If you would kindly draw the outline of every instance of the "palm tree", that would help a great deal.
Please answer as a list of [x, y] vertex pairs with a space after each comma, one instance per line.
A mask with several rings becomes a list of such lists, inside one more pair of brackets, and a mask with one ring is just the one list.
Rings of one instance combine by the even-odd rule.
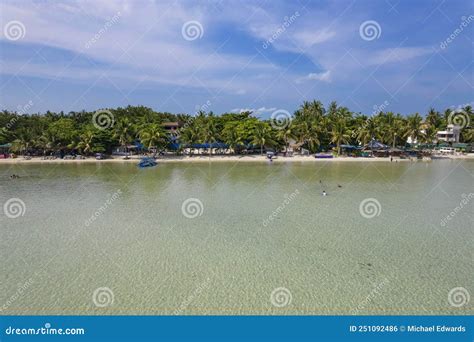
[[315, 152], [316, 148], [320, 145], [320, 141], [318, 137], [320, 132], [320, 127], [315, 119], [311, 121], [305, 121], [299, 124], [296, 129], [296, 134], [299, 146], [306, 144], [311, 152]]
[[75, 146], [82, 154], [86, 154], [86, 155], [92, 152], [93, 146], [93, 140], [95, 136], [93, 131], [89, 130], [88, 130], [79, 136], [79, 140], [77, 144]]
[[184, 126], [180, 129], [179, 134], [179, 141], [185, 145], [186, 146], [190, 147], [191, 155], [193, 150], [192, 145], [196, 144], [200, 142], [200, 128], [195, 119], [189, 119]]
[[218, 136], [218, 131], [216, 123], [216, 118], [210, 112], [210, 114], [206, 119], [204, 123], [205, 124], [201, 126], [201, 132], [202, 138], [204, 143], [208, 143], [210, 146], [210, 155], [212, 155], [212, 144], [216, 142], [218, 140], [219, 134]]
[[295, 138], [296, 134], [296, 130], [293, 124], [291, 123], [286, 126], [280, 128], [276, 135], [278, 139], [282, 140], [284, 142], [285, 148], [285, 156], [287, 155], [289, 147], [289, 140]]
[[303, 122], [309, 120], [317, 120], [321, 119], [325, 112], [323, 104], [319, 101], [315, 101], [311, 102], [305, 101], [295, 113], [295, 121], [298, 122]]
[[397, 115], [388, 127], [387, 131], [388, 133], [388, 138], [387, 143], [391, 144], [393, 149], [394, 148], [395, 148], [397, 141], [397, 139], [405, 140], [407, 137], [407, 133], [406, 124], [403, 119], [399, 116]]
[[16, 138], [13, 142], [12, 146], [12, 150], [18, 152], [23, 155], [28, 151], [31, 145], [32, 141], [32, 137], [31, 132], [25, 129], [21, 129], [15, 134], [15, 138]]
[[266, 144], [272, 144], [274, 143], [272, 139], [272, 130], [270, 125], [266, 122], [258, 122], [258, 123], [255, 127], [252, 133], [251, 133], [253, 138], [251, 142], [252, 144], [256, 145], [260, 145], [260, 150], [262, 156], [263, 154], [263, 149]]
[[156, 147], [163, 144], [167, 141], [167, 134], [161, 125], [157, 124], [151, 124], [139, 132], [139, 137], [143, 145], [147, 147], [148, 150], [152, 148], [152, 147]]
[[421, 137], [422, 142], [429, 144], [433, 143], [435, 141], [436, 137], [437, 129], [434, 127], [430, 125], [425, 128], [425, 132], [424, 133]]
[[342, 143], [346, 143], [349, 141], [350, 137], [351, 136], [350, 131], [347, 126], [347, 120], [343, 117], [338, 117], [333, 124], [331, 133], [332, 139], [331, 137], [331, 142], [336, 143], [337, 151], [338, 155], [342, 154], [341, 153], [341, 147], [340, 147]]
[[406, 129], [405, 133], [407, 137], [411, 137], [412, 142], [419, 141], [423, 134], [422, 133], [422, 127], [421, 129], [423, 119], [422, 118], [417, 112], [416, 114], [408, 116], [407, 118], [406, 125]]
[[433, 108], [430, 108], [430, 109], [426, 117], [426, 123], [430, 126], [434, 128], [438, 128], [441, 122], [441, 118], [439, 113]]
[[134, 134], [133, 126], [129, 119], [125, 117], [118, 121], [114, 128], [114, 138], [118, 139], [119, 143], [121, 147], [125, 147], [125, 152], [128, 152], [127, 145], [132, 142], [132, 141]]
[[380, 139], [380, 135], [379, 128], [377, 121], [373, 118], [371, 117], [366, 119], [364, 123], [356, 127], [354, 132], [357, 139], [362, 145], [366, 145], [367, 143], [373, 139]]

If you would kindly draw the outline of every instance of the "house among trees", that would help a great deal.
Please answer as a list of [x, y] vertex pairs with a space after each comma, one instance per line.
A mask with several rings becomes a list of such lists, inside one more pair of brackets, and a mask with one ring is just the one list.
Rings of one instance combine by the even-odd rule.
[[448, 124], [446, 130], [441, 131], [437, 131], [436, 138], [439, 142], [440, 141], [451, 143], [458, 143], [460, 138], [461, 127], [456, 125], [450, 124]]

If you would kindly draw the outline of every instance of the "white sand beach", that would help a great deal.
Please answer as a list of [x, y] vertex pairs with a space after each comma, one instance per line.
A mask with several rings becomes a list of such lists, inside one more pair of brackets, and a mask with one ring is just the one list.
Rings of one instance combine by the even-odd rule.
[[[161, 156], [157, 158], [157, 162], [183, 162], [187, 163], [206, 162], [269, 162], [268, 157], [260, 155], [224, 155], [202, 156], [197, 155], [193, 156]], [[142, 156], [132, 156], [128, 159], [115, 156], [108, 159], [98, 160], [93, 157], [89, 157], [85, 159], [61, 159], [45, 160], [41, 157], [33, 157], [30, 159], [25, 159], [24, 157], [0, 159], [0, 164], [23, 164], [42, 163], [46, 164], [57, 163], [135, 163], [139, 161]], [[358, 158], [345, 156], [330, 158], [316, 158], [313, 156], [298, 156], [289, 157], [279, 156], [273, 159], [273, 163], [302, 162], [314, 162], [318, 163], [323, 162], [390, 162], [390, 158], [380, 158], [376, 157], [368, 158], [356, 157]], [[470, 159], [474, 160], [474, 153], [462, 155], [447, 155], [442, 157], [446, 159]], [[406, 159], [402, 159], [394, 157], [392, 162], [413, 162], [418, 160], [416, 158]]]

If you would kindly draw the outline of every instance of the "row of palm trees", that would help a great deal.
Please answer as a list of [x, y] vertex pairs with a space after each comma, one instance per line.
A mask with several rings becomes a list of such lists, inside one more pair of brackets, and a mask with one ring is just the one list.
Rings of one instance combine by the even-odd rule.
[[[130, 107], [109, 110], [115, 118], [114, 125], [105, 129], [93, 125], [92, 118], [94, 113], [80, 112], [22, 116], [5, 111], [0, 114], [0, 139], [0, 143], [13, 142], [13, 150], [20, 153], [32, 151], [55, 152], [61, 150], [75, 150], [87, 155], [97, 152], [109, 152], [114, 148], [121, 145], [125, 150], [129, 144], [138, 141], [148, 150], [156, 148], [166, 149], [171, 142], [179, 142], [178, 154], [184, 149], [206, 144], [211, 154], [220, 148], [209, 148], [212, 144], [223, 143], [230, 151], [237, 153], [257, 147], [262, 154], [267, 147], [287, 151], [292, 146], [296, 148], [305, 148], [312, 152], [333, 147], [340, 154], [342, 144], [365, 145], [373, 138], [391, 146], [404, 146], [408, 138], [419, 143], [434, 143], [437, 130], [446, 128], [452, 116], [452, 110], [447, 110], [442, 114], [431, 108], [424, 119], [419, 113], [406, 116], [389, 112], [381, 112], [370, 117], [359, 113], [353, 113], [347, 108], [332, 102], [326, 110], [320, 100], [303, 103], [285, 122], [258, 119], [251, 112], [235, 113], [227, 113], [217, 116], [212, 113], [199, 112], [195, 115], [175, 115], [168, 113], [158, 113], [146, 107]], [[176, 121], [182, 123], [179, 131], [172, 134], [163, 128], [163, 121]], [[473, 142], [473, 128], [467, 124], [462, 131], [462, 139], [466, 142]], [[473, 112], [471, 106], [465, 106], [462, 111], [467, 123], [473, 122]]]
[[[304, 102], [285, 125], [272, 124], [271, 120], [261, 121], [253, 117], [248, 113], [242, 113], [238, 119], [221, 122], [220, 118], [211, 114], [199, 113], [188, 122], [182, 132], [181, 140], [188, 145], [204, 142], [222, 141], [235, 150], [239, 146], [243, 146], [245, 142], [259, 146], [262, 153], [265, 146], [271, 146], [288, 150], [291, 141], [296, 148], [304, 147], [312, 152], [331, 145], [335, 145], [336, 151], [340, 154], [342, 144], [365, 145], [373, 138], [391, 146], [404, 146], [409, 138], [413, 142], [431, 144], [436, 141], [436, 134], [438, 130], [445, 129], [450, 120], [451, 109], [446, 111], [443, 115], [430, 108], [425, 120], [417, 113], [405, 117], [399, 114], [381, 112], [371, 117], [359, 114], [355, 115], [345, 107], [340, 107], [333, 101], [326, 111], [320, 101]], [[462, 138], [467, 142], [473, 142], [473, 127], [465, 127]], [[472, 108], [468, 106], [463, 109], [463, 115], [473, 116]], [[224, 126], [219, 130], [219, 125]]]

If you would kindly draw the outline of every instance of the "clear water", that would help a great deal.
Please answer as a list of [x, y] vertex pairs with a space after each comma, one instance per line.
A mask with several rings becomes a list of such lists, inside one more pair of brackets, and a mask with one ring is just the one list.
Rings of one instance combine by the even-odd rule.
[[[9, 218], [0, 211], [0, 314], [360, 314], [473, 314], [473, 299], [458, 308], [449, 303], [448, 294], [452, 288], [463, 287], [473, 296], [473, 236], [474, 198], [445, 225], [440, 223], [462, 200], [462, 194], [473, 193], [474, 161], [441, 160], [432, 162], [394, 163], [335, 162], [301, 163], [169, 163], [141, 170], [134, 165], [109, 163], [75, 164], [0, 165], [0, 205], [12, 198], [20, 198], [26, 205], [24, 216]], [[380, 204], [379, 216], [367, 219], [360, 214], [359, 205], [365, 198], [375, 198]], [[189, 197], [202, 201], [203, 209], [200, 216], [189, 218], [182, 214], [182, 204]], [[94, 304], [94, 291], [103, 287], [111, 289], [105, 299], [105, 308]], [[286, 289], [282, 297], [270, 296], [280, 286]], [[21, 175], [20, 179], [9, 179], [12, 173]], [[89, 219], [97, 212], [95, 222]], [[325, 189], [329, 196], [320, 196]]]

